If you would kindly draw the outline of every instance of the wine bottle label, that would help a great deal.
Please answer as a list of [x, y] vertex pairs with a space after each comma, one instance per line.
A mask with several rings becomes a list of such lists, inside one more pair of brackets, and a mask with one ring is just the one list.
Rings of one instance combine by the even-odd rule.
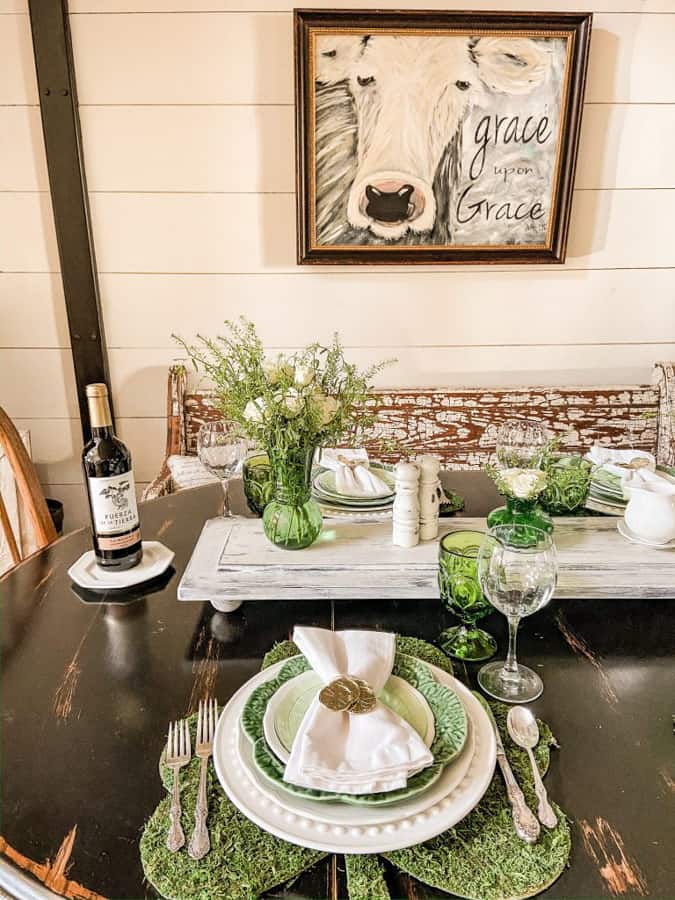
[[[92, 511], [93, 527], [97, 537], [115, 535], [138, 528], [139, 521], [133, 471], [131, 470], [125, 474], [107, 477], [89, 477], [89, 483]], [[101, 549], [121, 549], [132, 536], [127, 534], [121, 539], [126, 543], [113, 547], [104, 547], [99, 540]], [[135, 544], [138, 536], [129, 541]]]
[[140, 541], [140, 529], [136, 528], [134, 531], [128, 534], [111, 537], [105, 537], [97, 536], [97, 543], [99, 550], [103, 550], [107, 551], [124, 549], [133, 545]]

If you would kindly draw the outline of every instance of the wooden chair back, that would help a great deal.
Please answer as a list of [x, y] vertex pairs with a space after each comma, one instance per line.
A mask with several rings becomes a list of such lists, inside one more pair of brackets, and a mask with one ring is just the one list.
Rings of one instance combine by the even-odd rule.
[[[34, 467], [29, 455], [14, 424], [4, 410], [0, 407], [0, 454], [9, 464], [18, 495], [19, 504], [25, 515], [30, 533], [30, 551], [41, 549], [56, 539], [57, 534]], [[5, 501], [0, 492], [0, 527], [8, 547], [12, 563], [17, 564], [27, 554], [22, 552], [23, 543], [21, 534], [15, 533]]]

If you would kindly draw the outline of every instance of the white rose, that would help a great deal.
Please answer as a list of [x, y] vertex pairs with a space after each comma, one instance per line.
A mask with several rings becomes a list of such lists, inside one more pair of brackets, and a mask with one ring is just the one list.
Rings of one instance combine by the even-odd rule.
[[266, 405], [263, 397], [259, 397], [248, 402], [245, 407], [243, 415], [246, 420], [252, 423], [257, 424], [262, 423], [266, 409]]
[[283, 410], [289, 418], [294, 418], [301, 412], [303, 404], [302, 398], [299, 392], [294, 388], [290, 388], [283, 394], [280, 393], [275, 395], [275, 401], [282, 406]]
[[320, 420], [320, 425], [326, 425], [334, 418], [338, 410], [339, 402], [333, 397], [319, 393], [313, 398], [319, 412]]
[[308, 385], [313, 381], [315, 373], [313, 368], [311, 366], [299, 364], [295, 366], [294, 373], [294, 380], [295, 384], [302, 388]]
[[546, 485], [546, 475], [543, 471], [536, 469], [528, 469], [513, 468], [504, 470], [501, 474], [501, 479], [509, 490], [513, 497], [520, 499], [533, 499], [539, 495], [544, 489]]

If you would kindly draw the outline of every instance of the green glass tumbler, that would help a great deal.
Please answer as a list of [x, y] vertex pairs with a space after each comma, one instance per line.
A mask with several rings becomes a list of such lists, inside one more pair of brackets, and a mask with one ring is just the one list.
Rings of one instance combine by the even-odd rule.
[[462, 623], [444, 630], [440, 636], [440, 646], [450, 656], [467, 661], [480, 661], [488, 659], [494, 655], [497, 649], [496, 641], [489, 633], [477, 627], [476, 622], [492, 612], [492, 606], [482, 593], [477, 573], [477, 558], [484, 535], [481, 531], [451, 531], [441, 539], [439, 553], [439, 573], [438, 578], [441, 599], [447, 609]]

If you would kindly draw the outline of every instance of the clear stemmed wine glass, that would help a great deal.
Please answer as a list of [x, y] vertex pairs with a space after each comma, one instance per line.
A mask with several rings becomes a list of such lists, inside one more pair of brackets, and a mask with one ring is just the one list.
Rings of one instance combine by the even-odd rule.
[[485, 692], [499, 700], [511, 703], [529, 702], [537, 698], [543, 691], [543, 683], [535, 672], [517, 662], [516, 653], [517, 630], [521, 618], [535, 613], [549, 602], [555, 589], [557, 574], [556, 551], [550, 535], [528, 525], [509, 524], [496, 526], [489, 531], [481, 545], [478, 557], [478, 577], [484, 593], [495, 608], [506, 616], [509, 624], [509, 646], [506, 660], [483, 665], [478, 674], [478, 682]]
[[508, 419], [499, 427], [496, 438], [496, 455], [499, 466], [503, 468], [536, 468], [540, 465], [543, 453], [548, 441], [547, 431], [541, 423], [535, 420], [519, 419]]
[[228, 490], [229, 480], [242, 469], [244, 462], [252, 444], [242, 433], [239, 427], [233, 423], [222, 421], [204, 423], [198, 432], [197, 443], [198, 456], [202, 464], [221, 481], [224, 493], [224, 514], [228, 516]]

